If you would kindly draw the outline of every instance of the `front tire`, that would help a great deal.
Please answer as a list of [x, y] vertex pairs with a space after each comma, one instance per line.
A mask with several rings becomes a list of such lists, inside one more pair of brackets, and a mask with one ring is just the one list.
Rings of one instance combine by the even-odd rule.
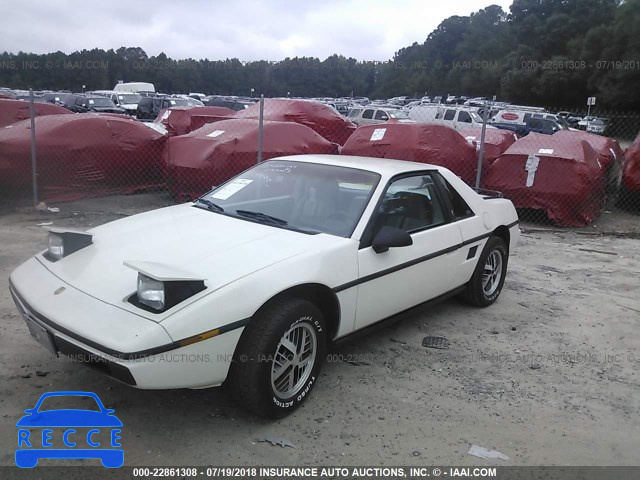
[[236, 349], [229, 374], [229, 386], [232, 397], [242, 406], [260, 416], [279, 418], [291, 413], [304, 402], [317, 382], [319, 371], [326, 352], [327, 337], [325, 323], [322, 313], [313, 303], [303, 299], [289, 299], [276, 302], [260, 310], [251, 321], [242, 334]]
[[467, 283], [464, 297], [467, 302], [475, 306], [482, 307], [486, 307], [494, 303], [499, 296], [503, 287], [506, 275], [508, 260], [508, 250], [503, 239], [496, 236], [491, 236], [488, 240], [481, 254], [471, 280]]

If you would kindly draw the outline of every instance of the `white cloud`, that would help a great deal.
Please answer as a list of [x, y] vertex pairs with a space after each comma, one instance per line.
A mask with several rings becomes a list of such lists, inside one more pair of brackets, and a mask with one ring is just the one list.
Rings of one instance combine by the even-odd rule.
[[287, 0], [219, 0], [215, 1], [195, 0], [161, 3], [150, 0], [127, 1], [112, 0], [105, 4], [72, 0], [60, 0], [47, 4], [33, 0], [23, 0], [18, 7], [2, 5], [6, 0], [0, 0], [0, 11], [11, 12], [3, 25], [2, 50], [16, 53], [20, 51], [43, 53], [60, 50], [67, 53], [78, 50], [95, 48], [116, 49], [122, 46], [140, 46], [151, 56], [163, 52], [173, 58], [220, 59], [237, 57], [241, 60], [280, 60], [288, 56], [311, 56], [323, 59], [334, 53], [365, 60], [388, 60], [398, 50], [415, 42], [422, 43], [441, 21], [452, 15], [466, 15], [492, 4], [497, 4], [507, 11], [512, 0], [461, 0], [442, 2], [422, 0], [325, 0], [318, 2]]

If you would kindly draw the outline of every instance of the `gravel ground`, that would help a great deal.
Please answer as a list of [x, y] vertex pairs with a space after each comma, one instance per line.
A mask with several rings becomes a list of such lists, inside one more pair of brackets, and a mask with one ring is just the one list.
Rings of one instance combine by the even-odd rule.
[[[37, 224], [52, 221], [55, 225], [87, 228], [140, 211], [170, 203], [159, 193], [62, 204], [60, 213], [11, 212], [0, 218], [0, 465], [12, 465], [16, 439], [16, 423], [25, 408], [31, 408], [43, 392], [53, 390], [83, 390], [96, 392], [124, 423], [123, 438], [126, 465], [297, 465], [301, 464], [382, 465], [418, 464], [423, 465], [637, 465], [640, 448], [640, 280], [640, 221], [637, 214], [606, 213], [594, 229], [554, 230], [547, 226], [524, 224], [521, 246], [512, 254], [506, 285], [498, 302], [485, 310], [471, 308], [453, 299], [413, 314], [401, 322], [331, 351], [311, 398], [291, 416], [276, 422], [258, 419], [235, 407], [222, 389], [162, 391], [144, 391], [130, 388], [95, 372], [52, 357], [35, 343], [12, 303], [8, 290], [8, 275], [17, 266], [44, 246], [45, 235]], [[473, 443], [506, 454], [511, 460], [483, 460], [466, 454]], [[421, 346], [426, 335], [447, 337], [451, 347], [442, 351]], [[258, 440], [265, 438], [285, 439], [296, 448], [275, 446]], [[90, 466], [99, 461], [83, 461]]]

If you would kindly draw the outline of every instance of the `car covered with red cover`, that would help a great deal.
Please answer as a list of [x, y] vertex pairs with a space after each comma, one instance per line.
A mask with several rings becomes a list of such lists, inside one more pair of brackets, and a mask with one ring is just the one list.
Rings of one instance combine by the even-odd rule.
[[[519, 138], [515, 133], [505, 130], [494, 128], [487, 128], [485, 132], [485, 141], [484, 154], [485, 164], [489, 166]], [[478, 128], [457, 129], [457, 131], [468, 141], [475, 143], [476, 149], [479, 149], [482, 136], [482, 130]]]
[[[179, 201], [194, 199], [209, 191], [213, 186], [218, 185], [256, 164], [257, 160], [259, 133], [259, 121], [251, 119], [229, 119], [206, 125], [188, 134], [170, 138], [166, 156], [168, 183], [172, 195]], [[263, 160], [285, 155], [308, 154], [338, 154], [339, 146], [327, 140], [308, 127], [297, 123], [287, 122], [265, 121], [263, 128]]]
[[391, 120], [383, 125], [362, 125], [356, 131], [347, 141], [341, 150], [341, 154], [396, 159], [432, 164], [446, 167], [460, 177], [469, 185], [474, 185], [477, 171], [477, 155], [475, 147], [454, 129], [443, 125], [399, 122]]
[[640, 133], [639, 133], [633, 144], [626, 149], [622, 177], [622, 186], [625, 193], [633, 193], [640, 194]]
[[[5, 98], [0, 98], [0, 128], [26, 119], [30, 119], [30, 102], [22, 100], [16, 100]], [[74, 113], [65, 108], [54, 104], [35, 102], [34, 109], [35, 116], [70, 114]]]
[[622, 165], [624, 157], [624, 153], [618, 141], [614, 139], [604, 136], [577, 130], [562, 130], [553, 134], [559, 139], [567, 139], [578, 138], [588, 142], [598, 155], [598, 161], [605, 174], [605, 186], [607, 194], [614, 195], [618, 192], [621, 183], [622, 169]]
[[236, 112], [226, 107], [219, 107], [215, 106], [209, 107], [173, 107], [161, 110], [154, 122], [164, 124], [169, 136], [183, 135], [188, 133], [201, 127], [207, 123], [211, 123], [219, 120], [223, 120], [233, 116]]
[[549, 219], [560, 226], [571, 227], [579, 227], [591, 224], [601, 213], [605, 204], [604, 173], [598, 162], [598, 155], [588, 142], [577, 137], [561, 137], [531, 133], [517, 141], [492, 164], [485, 179], [484, 186], [488, 189], [500, 191], [513, 202], [516, 208], [535, 209], [545, 211]]
[[[37, 153], [37, 173], [41, 199], [49, 201], [68, 200], [108, 193], [126, 193], [164, 184], [162, 156], [167, 138], [132, 118], [120, 115], [87, 113], [80, 114], [49, 115], [35, 118]], [[23, 120], [0, 130], [0, 191], [12, 191], [17, 194], [31, 191], [31, 139], [30, 120]]]
[[[331, 142], [343, 145], [355, 130], [356, 126], [349, 120], [342, 116], [335, 110], [328, 106], [315, 101], [286, 99], [264, 99], [264, 109], [263, 114], [265, 120], [299, 123], [310, 128]], [[260, 102], [256, 102], [249, 107], [236, 113], [235, 118], [258, 119], [260, 114]]]

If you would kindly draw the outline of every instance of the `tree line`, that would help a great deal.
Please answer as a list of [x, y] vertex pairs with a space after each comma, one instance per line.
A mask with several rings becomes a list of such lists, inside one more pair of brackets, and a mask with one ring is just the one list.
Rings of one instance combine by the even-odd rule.
[[508, 13], [495, 4], [466, 16], [453, 16], [444, 20], [424, 41], [401, 49], [389, 61], [362, 61], [335, 54], [324, 60], [312, 57], [286, 58], [278, 62], [262, 61], [242, 62], [235, 58], [221, 60], [199, 59], [172, 59], [163, 53], [151, 57], [140, 47], [83, 50], [68, 54], [57, 52], [39, 55], [25, 52], [0, 54], [0, 86], [19, 88], [81, 90], [83, 85], [89, 90], [110, 89], [120, 80], [153, 82], [158, 91], [170, 93], [201, 92], [210, 94], [284, 96], [367, 96], [371, 98], [385, 98], [393, 96], [453, 95], [490, 96], [522, 104], [582, 106], [587, 96], [597, 96], [600, 104], [613, 109], [640, 110], [640, 91], [636, 87], [640, 80], [640, 0], [514, 0]]

